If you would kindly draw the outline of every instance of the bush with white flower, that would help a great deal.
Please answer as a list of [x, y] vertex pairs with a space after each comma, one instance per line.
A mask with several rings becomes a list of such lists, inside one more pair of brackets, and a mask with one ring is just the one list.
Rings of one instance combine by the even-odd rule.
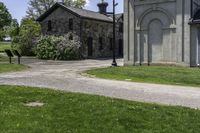
[[43, 36], [38, 40], [36, 52], [37, 57], [41, 59], [45, 59], [62, 60], [76, 60], [81, 59], [80, 48], [81, 45], [80, 40], [78, 36], [72, 33], [69, 33], [63, 36]]

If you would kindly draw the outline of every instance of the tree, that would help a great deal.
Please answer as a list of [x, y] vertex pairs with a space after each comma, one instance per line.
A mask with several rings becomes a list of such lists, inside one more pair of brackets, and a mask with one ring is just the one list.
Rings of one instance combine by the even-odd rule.
[[[31, 18], [34, 18], [35, 19], [41, 15], [57, 2], [57, 0], [30, 0], [29, 5], [27, 12], [27, 16]], [[86, 1], [84, 0], [64, 0], [64, 4], [67, 6], [72, 6], [78, 8], [82, 8], [86, 3]]]
[[19, 24], [17, 20], [18, 19], [13, 19], [11, 23], [11, 25], [9, 29], [9, 33], [10, 37], [13, 37], [18, 35], [19, 33]]
[[38, 37], [39, 37], [41, 32], [40, 29], [41, 31], [40, 24], [37, 22], [33, 20], [35, 19], [27, 18], [23, 18], [21, 22], [20, 28], [19, 31], [19, 36], [18, 36], [13, 39], [12, 46], [13, 49], [17, 49], [20, 50], [21, 54], [24, 55], [30, 56], [34, 55], [34, 50], [36, 46], [36, 41]]
[[3, 2], [0, 2], [0, 29], [1, 29], [5, 26], [9, 26], [12, 20], [12, 19], [11, 15], [6, 7]]
[[12, 38], [18, 35], [19, 33], [19, 25], [16, 19], [13, 19], [10, 25], [11, 26], [5, 26], [4, 28], [5, 34], [11, 37]]
[[21, 21], [20, 29], [19, 34], [21, 36], [27, 36], [25, 35], [36, 36], [36, 37], [40, 36], [40, 24], [37, 22], [33, 20], [35, 19], [29, 18], [23, 18]]
[[12, 20], [12, 19], [11, 15], [6, 7], [3, 2], [0, 2], [0, 40], [2, 40], [2, 39], [5, 35], [5, 31], [2, 29], [6, 26], [9, 26]]

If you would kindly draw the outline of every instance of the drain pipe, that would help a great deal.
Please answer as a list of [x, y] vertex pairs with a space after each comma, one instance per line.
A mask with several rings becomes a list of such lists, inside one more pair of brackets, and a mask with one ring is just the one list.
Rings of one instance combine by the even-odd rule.
[[128, 56], [127, 54], [128, 58], [128, 61], [130, 61], [130, 52], [129, 54], [130, 50], [129, 52], [130, 44], [130, 5], [129, 7], [130, 3], [130, 0], [128, 0], [128, 48], [127, 46], [128, 52]]
[[190, 6], [191, 10], [191, 19], [193, 16], [193, 0], [191, 0], [191, 8]]
[[200, 55], [199, 51], [200, 53], [199, 49], [199, 45], [200, 41], [199, 40], [200, 32], [198, 32], [198, 36], [197, 47], [197, 65], [200, 69], [199, 55]]
[[200, 64], [199, 59], [199, 45], [198, 47], [199, 43], [197, 46], [197, 65], [200, 69], [200, 65], [199, 62]]

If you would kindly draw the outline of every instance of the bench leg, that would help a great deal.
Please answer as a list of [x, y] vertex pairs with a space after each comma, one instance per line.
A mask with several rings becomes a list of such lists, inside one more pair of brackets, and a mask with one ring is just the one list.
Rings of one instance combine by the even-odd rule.
[[9, 63], [12, 64], [12, 59], [13, 58], [9, 57]]
[[18, 57], [18, 64], [20, 64], [20, 57]]

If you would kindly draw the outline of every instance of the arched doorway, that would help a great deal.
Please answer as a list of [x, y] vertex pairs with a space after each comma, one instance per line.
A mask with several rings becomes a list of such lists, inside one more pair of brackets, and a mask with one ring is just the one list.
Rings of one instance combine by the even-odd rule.
[[148, 40], [149, 40], [148, 43], [148, 63], [156, 63], [162, 60], [163, 56], [162, 58], [163, 54], [162, 55], [163, 51], [163, 35], [162, 26], [163, 28], [161, 21], [157, 19], [153, 20], [152, 20], [149, 25]]
[[93, 38], [92, 37], [88, 37], [87, 41], [88, 51], [88, 57], [92, 57], [93, 55]]

